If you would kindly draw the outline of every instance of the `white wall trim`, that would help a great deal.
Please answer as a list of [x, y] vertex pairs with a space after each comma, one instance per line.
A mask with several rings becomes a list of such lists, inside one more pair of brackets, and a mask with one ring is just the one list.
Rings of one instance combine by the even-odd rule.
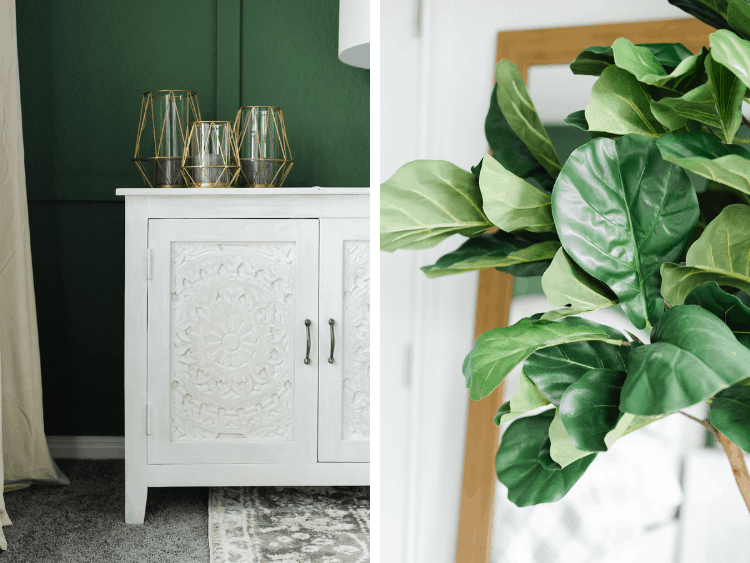
[[124, 436], [47, 436], [47, 443], [52, 459], [125, 459]]

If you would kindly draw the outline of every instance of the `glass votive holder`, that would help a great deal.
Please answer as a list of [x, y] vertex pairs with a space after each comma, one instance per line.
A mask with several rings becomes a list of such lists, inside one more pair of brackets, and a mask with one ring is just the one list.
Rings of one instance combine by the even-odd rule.
[[240, 168], [238, 185], [245, 187], [278, 187], [283, 184], [293, 164], [292, 157], [286, 133], [282, 111], [279, 107], [269, 106], [243, 106], [238, 110], [234, 125], [234, 131], [238, 147]]
[[151, 188], [176, 187], [185, 185], [184, 176], [180, 173], [180, 169], [190, 122], [201, 121], [196, 92], [186, 90], [159, 90], [145, 93], [142, 100], [134, 160], [146, 185]]
[[223, 121], [199, 121], [191, 124], [182, 160], [181, 170], [187, 187], [231, 187], [235, 185], [239, 173], [237, 149], [231, 123]]

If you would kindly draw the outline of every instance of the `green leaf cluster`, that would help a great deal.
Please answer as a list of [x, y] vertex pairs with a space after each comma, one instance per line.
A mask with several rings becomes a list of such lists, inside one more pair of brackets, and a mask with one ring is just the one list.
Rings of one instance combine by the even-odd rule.
[[707, 24], [719, 30], [732, 30], [738, 35], [746, 39], [750, 39], [750, 5], [744, 0], [667, 0], [672, 4]]
[[[622, 37], [609, 46], [587, 47], [569, 65], [573, 73], [598, 76], [585, 109], [569, 115], [565, 122], [590, 133], [592, 139], [561, 162], [527, 92], [517, 67], [507, 59], [499, 62], [484, 129], [491, 150], [470, 173], [444, 162], [423, 161], [407, 164], [381, 186], [381, 249], [386, 250], [427, 248], [454, 234], [465, 237], [459, 247], [422, 270], [431, 278], [492, 267], [519, 276], [540, 275], [550, 309], [507, 327], [491, 329], [478, 337], [461, 368], [472, 400], [485, 399], [515, 367], [522, 367], [519, 389], [495, 415], [495, 424], [508, 424], [494, 461], [499, 480], [507, 486], [510, 500], [521, 506], [555, 501], [565, 495], [599, 454], [605, 453], [617, 440], [661, 418], [705, 400], [710, 406], [710, 424], [746, 451], [750, 451], [750, 156], [740, 132], [743, 104], [750, 101], [750, 4], [742, 0], [669, 0], [719, 30], [709, 35], [709, 48], [694, 54], [680, 44], [635, 44]], [[647, 342], [579, 316], [616, 305], [636, 328], [651, 332]], [[697, 193], [688, 173], [708, 178], [707, 190]]]
[[470, 173], [443, 161], [414, 161], [403, 166], [381, 186], [381, 249], [387, 251], [402, 249], [413, 250], [433, 247], [449, 236], [457, 234], [469, 238], [455, 250], [421, 269], [431, 278], [488, 268], [494, 268], [519, 276], [537, 276], [543, 274], [560, 246], [551, 214], [551, 189], [562, 167], [548, 134], [541, 122], [522, 80], [518, 67], [504, 59], [496, 67], [497, 83], [493, 90], [485, 124], [485, 131], [491, 152]]

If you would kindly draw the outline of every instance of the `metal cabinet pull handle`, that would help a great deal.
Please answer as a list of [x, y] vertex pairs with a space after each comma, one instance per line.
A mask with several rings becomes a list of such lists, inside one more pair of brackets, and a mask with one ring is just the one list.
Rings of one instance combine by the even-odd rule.
[[330, 356], [327, 363], [333, 364], [334, 362], [335, 340], [334, 331], [334, 326], [335, 322], [333, 319], [329, 319], [330, 333], [331, 345]]
[[311, 341], [310, 331], [311, 321], [308, 319], [305, 320], [306, 332], [306, 356], [304, 360], [304, 364], [310, 364], [311, 360], [310, 361]]

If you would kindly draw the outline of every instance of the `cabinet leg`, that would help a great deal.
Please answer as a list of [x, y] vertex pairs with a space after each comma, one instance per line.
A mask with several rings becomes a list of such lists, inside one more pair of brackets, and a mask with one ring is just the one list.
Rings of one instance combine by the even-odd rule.
[[139, 484], [130, 484], [126, 482], [125, 501], [125, 522], [128, 524], [143, 524], [144, 522], [148, 490], [147, 486]]

